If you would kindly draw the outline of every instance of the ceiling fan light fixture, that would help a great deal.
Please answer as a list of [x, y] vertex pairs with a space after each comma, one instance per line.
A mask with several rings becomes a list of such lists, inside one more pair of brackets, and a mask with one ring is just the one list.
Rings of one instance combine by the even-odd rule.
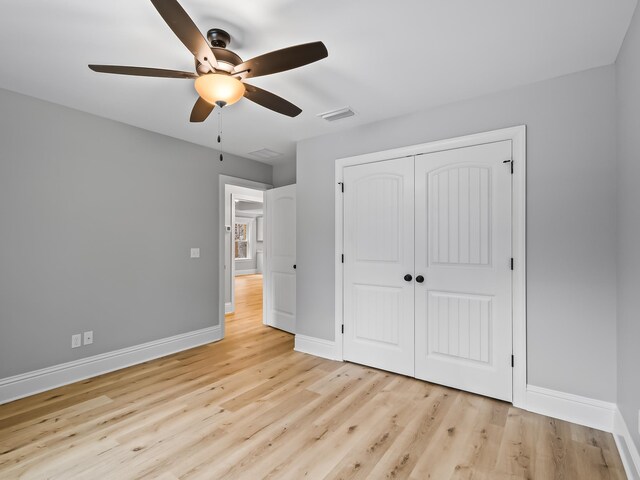
[[228, 75], [215, 74], [206, 74], [199, 77], [195, 80], [195, 88], [200, 97], [213, 106], [222, 102], [227, 105], [235, 103], [242, 98], [245, 92], [245, 86], [241, 81]]

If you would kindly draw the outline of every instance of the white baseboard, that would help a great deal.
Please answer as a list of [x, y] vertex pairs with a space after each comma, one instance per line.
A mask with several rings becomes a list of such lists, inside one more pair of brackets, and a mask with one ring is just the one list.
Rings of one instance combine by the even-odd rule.
[[529, 411], [608, 432], [613, 432], [616, 404], [535, 386], [527, 385], [525, 409]]
[[234, 309], [233, 305], [231, 302], [227, 302], [226, 304], [225, 302], [225, 314], [232, 313], [233, 313]]
[[5, 403], [61, 386], [120, 369], [191, 348], [216, 341], [222, 338], [220, 325], [177, 335], [85, 358], [6, 378], [0, 380], [0, 405]]
[[246, 270], [236, 270], [235, 272], [235, 276], [248, 275], [260, 273], [257, 269], [248, 269]]
[[295, 343], [294, 350], [303, 353], [305, 353], [332, 360], [340, 360], [337, 352], [336, 351], [336, 342], [298, 334], [295, 337]]
[[631, 480], [636, 480], [640, 479], [640, 453], [633, 440], [627, 425], [619, 409], [616, 408], [614, 424], [614, 436], [627, 476]]

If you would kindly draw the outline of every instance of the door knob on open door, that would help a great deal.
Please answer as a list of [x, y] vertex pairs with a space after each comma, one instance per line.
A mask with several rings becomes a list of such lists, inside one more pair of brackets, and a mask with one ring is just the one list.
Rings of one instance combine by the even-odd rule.
[[410, 282], [412, 279], [413, 278], [411, 274], [407, 274], [404, 276], [404, 280], [408, 282]]
[[425, 282], [424, 281], [424, 277], [422, 275], [418, 275], [416, 278], [416, 282], [421, 283]]

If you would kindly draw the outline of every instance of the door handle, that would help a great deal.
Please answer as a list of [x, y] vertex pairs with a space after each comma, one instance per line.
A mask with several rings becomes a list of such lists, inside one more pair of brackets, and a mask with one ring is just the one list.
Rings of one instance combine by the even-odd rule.
[[416, 278], [416, 282], [421, 283], [425, 282], [424, 281], [424, 277], [422, 275], [418, 275]]
[[413, 278], [411, 274], [407, 274], [404, 276], [404, 280], [408, 282], [410, 282], [412, 279]]
[[297, 266], [295, 263], [293, 266], [293, 269], [296, 269], [297, 267]]

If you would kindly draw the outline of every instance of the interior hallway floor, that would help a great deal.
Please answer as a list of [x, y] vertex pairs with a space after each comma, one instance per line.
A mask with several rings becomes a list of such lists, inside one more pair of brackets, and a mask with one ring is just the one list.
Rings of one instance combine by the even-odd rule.
[[619, 479], [626, 478], [612, 435], [520, 410], [506, 403], [353, 364], [330, 361], [293, 351], [293, 335], [262, 325], [261, 275], [237, 277], [236, 313], [226, 317], [226, 336], [224, 340], [70, 385], [0, 406], [0, 479], [26, 478], [85, 479], [258, 479], [262, 478], [311, 479], [581, 479]]

